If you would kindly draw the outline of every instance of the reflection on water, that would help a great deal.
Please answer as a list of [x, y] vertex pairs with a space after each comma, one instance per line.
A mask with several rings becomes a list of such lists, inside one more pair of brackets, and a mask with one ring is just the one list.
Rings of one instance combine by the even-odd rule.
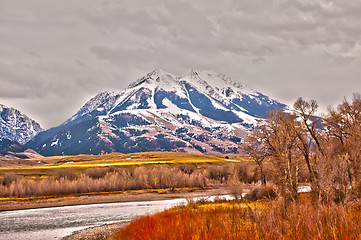
[[[178, 199], [154, 201], [115, 203], [83, 205], [47, 208], [2, 212], [0, 214], [0, 240], [27, 239], [60, 239], [70, 234], [75, 231], [94, 226], [110, 223], [126, 221], [145, 215], [152, 214], [174, 206], [187, 204], [187, 199]], [[221, 196], [224, 198], [230, 198], [230, 196]]]

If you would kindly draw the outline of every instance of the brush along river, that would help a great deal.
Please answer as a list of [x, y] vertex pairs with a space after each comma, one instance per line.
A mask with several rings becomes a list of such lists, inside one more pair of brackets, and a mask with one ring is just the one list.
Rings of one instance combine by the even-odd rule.
[[[152, 214], [176, 206], [187, 204], [187, 198], [179, 198], [178, 199], [151, 201], [126, 202], [118, 203], [94, 204], [59, 207], [32, 209], [0, 212], [0, 239], [5, 240], [20, 239], [18, 240], [28, 239], [30, 240], [35, 239], [39, 240], [60, 239], [69, 235], [76, 231], [91, 227], [118, 222], [126, 222], [141, 216]], [[233, 197], [227, 195], [222, 195], [217, 197], [229, 199]], [[216, 197], [215, 196], [209, 197], [200, 197], [211, 200]], [[201, 198], [193, 198], [197, 200]]]

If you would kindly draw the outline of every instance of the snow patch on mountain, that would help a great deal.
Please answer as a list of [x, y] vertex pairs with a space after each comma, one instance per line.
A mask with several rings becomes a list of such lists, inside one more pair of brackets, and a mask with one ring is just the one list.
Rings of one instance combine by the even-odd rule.
[[168, 99], [166, 98], [164, 99], [163, 99], [162, 103], [165, 107], [166, 106], [168, 112], [175, 114], [179, 113], [180, 109]]

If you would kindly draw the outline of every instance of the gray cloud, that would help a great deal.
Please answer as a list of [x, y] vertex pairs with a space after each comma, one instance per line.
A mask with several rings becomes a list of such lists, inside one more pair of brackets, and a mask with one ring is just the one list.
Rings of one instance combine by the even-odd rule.
[[131, 82], [155, 68], [161, 68], [176, 74], [184, 74], [190, 67], [217, 71], [227, 74], [233, 78], [286, 103], [291, 103], [299, 96], [317, 99], [322, 107], [340, 102], [343, 96], [350, 96], [352, 92], [360, 91], [361, 35], [360, 20], [361, 0], [334, 1], [330, 0], [254, 0], [250, 1], [182, 0], [173, 1], [161, 0], [77, 0], [50, 1], [44, 0], [23, 1], [1, 0], [0, 8], [0, 102], [20, 109], [37, 120], [46, 128], [62, 123], [92, 96], [103, 90], [122, 90]]

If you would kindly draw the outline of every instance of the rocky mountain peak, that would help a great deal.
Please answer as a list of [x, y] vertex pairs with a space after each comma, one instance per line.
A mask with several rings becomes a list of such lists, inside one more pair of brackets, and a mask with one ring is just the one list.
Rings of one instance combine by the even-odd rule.
[[31, 119], [27, 116], [16, 109], [0, 104], [0, 138], [8, 139], [19, 142], [19, 143], [24, 144], [27, 142], [43, 130], [38, 123]]
[[107, 106], [103, 106], [105, 102], [109, 102], [110, 101], [115, 100], [115, 99], [117, 95], [115, 92], [109, 91], [105, 91], [98, 94], [94, 97], [89, 100], [81, 109], [82, 110], [92, 111], [100, 107], [101, 106], [105, 107]]
[[175, 75], [168, 73], [161, 69], [157, 69], [149, 73], [140, 79], [132, 83], [128, 86], [128, 89], [146, 87], [144, 88], [152, 89], [152, 90], [157, 88], [161, 89], [174, 90], [175, 86], [179, 85], [178, 79]]
[[65, 125], [72, 122], [76, 120], [80, 122], [80, 118], [84, 118], [88, 119], [93, 117], [95, 116], [94, 114], [100, 115], [101, 114], [105, 114], [109, 112], [109, 111], [114, 105], [120, 96], [119, 93], [117, 93], [110, 91], [105, 91], [98, 94], [94, 97], [89, 100], [79, 111], [65, 122], [61, 125]]

